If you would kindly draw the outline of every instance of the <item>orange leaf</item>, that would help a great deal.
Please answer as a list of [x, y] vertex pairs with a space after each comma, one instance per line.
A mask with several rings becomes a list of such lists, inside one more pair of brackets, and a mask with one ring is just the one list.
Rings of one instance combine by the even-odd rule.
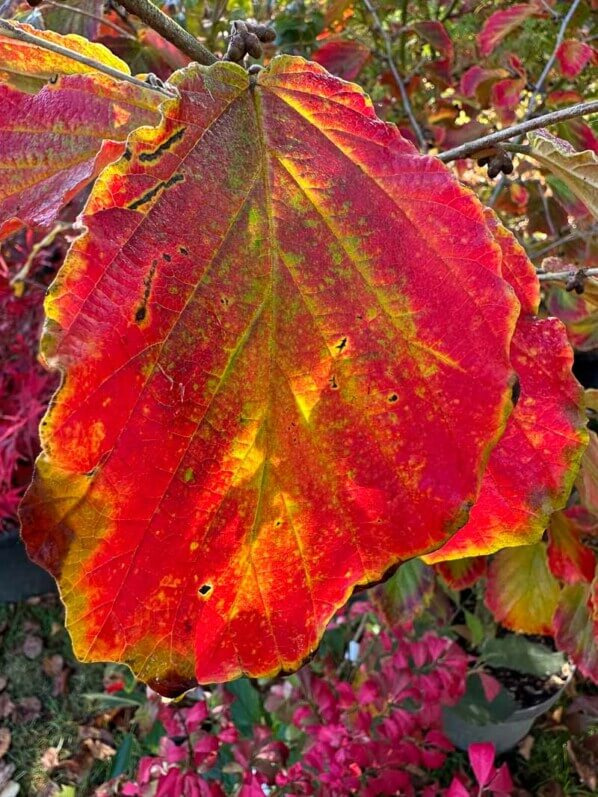
[[82, 219], [87, 231], [74, 244], [45, 304], [49, 320], [42, 347], [46, 360], [66, 378], [42, 427], [44, 451], [21, 513], [29, 553], [58, 577], [77, 654], [81, 659], [123, 660], [161, 693], [177, 693], [192, 684], [295, 669], [317, 645], [329, 619], [357, 586], [378, 581], [391, 566], [437, 547], [464, 522], [478, 492], [482, 467], [502, 431], [511, 405], [510, 339], [518, 310], [514, 296], [500, 275], [500, 255], [477, 199], [436, 159], [419, 156], [392, 126], [381, 123], [364, 93], [300, 58], [282, 56], [255, 77], [231, 62], [184, 69], [171, 78], [181, 96], [165, 103], [159, 129], [141, 128], [131, 135], [125, 156], [99, 176]]

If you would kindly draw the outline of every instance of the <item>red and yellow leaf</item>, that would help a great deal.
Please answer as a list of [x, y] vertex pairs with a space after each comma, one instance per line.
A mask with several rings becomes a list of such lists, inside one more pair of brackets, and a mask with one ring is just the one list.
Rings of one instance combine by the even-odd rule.
[[483, 556], [477, 557], [467, 557], [446, 561], [442, 561], [434, 565], [434, 568], [439, 574], [449, 587], [455, 590], [461, 590], [470, 587], [486, 574], [487, 564], [487, 558]]
[[598, 282], [594, 279], [588, 279], [585, 284], [585, 291], [582, 295], [564, 290], [562, 283], [549, 283], [546, 287], [546, 305], [549, 313], [559, 318], [565, 325], [568, 337], [572, 346], [581, 351], [590, 351], [598, 348]]
[[365, 65], [371, 57], [371, 50], [360, 41], [344, 39], [334, 39], [325, 42], [312, 53], [313, 60], [335, 75], [345, 80], [352, 81], [356, 79]]
[[596, 516], [598, 516], [598, 435], [593, 431], [591, 431], [589, 444], [583, 457], [576, 485], [579, 492], [581, 501], [586, 510]]
[[587, 43], [572, 39], [567, 39], [561, 43], [556, 52], [556, 57], [562, 74], [566, 77], [573, 78], [577, 76], [594, 57], [594, 49]]
[[[63, 205], [106, 166], [123, 154], [126, 135], [141, 125], [156, 125], [159, 119], [158, 107], [164, 95], [116, 80], [100, 73], [78, 74], [87, 67], [64, 57], [0, 36], [0, 76], [6, 68], [11, 70], [11, 83], [0, 83], [0, 166], [3, 176], [0, 185], [0, 238], [12, 233], [23, 224], [49, 226]], [[80, 51], [116, 68], [118, 63], [128, 73], [127, 67], [100, 45], [92, 45], [76, 36], [63, 37], [46, 32], [43, 37], [69, 46], [74, 42]], [[23, 75], [27, 71], [37, 79], [44, 78], [33, 94], [14, 87], [16, 73]], [[71, 74], [56, 76], [69, 63]]]
[[554, 636], [557, 647], [568, 655], [577, 666], [582, 675], [598, 683], [598, 622], [594, 608], [595, 586], [582, 583], [568, 585], [563, 589], [554, 618]]
[[[94, 68], [68, 57], [19, 40], [0, 33], [0, 81], [23, 85], [24, 79], [43, 81], [54, 79], [59, 75], [88, 74], [97, 72]], [[128, 75], [130, 71], [126, 63], [101, 44], [93, 43], [81, 36], [74, 34], [63, 35], [50, 31], [41, 31], [27, 24], [19, 24], [12, 22], [14, 26], [41, 40], [62, 46], [78, 54]]]
[[551, 514], [564, 506], [572, 487], [587, 440], [586, 420], [582, 407], [582, 391], [571, 371], [573, 356], [563, 325], [555, 318], [540, 319], [535, 316], [539, 300], [539, 285], [533, 266], [513, 236], [488, 211], [488, 221], [503, 252], [503, 274], [514, 288], [523, 308], [510, 349], [512, 362], [519, 378], [520, 397], [502, 438], [492, 453], [484, 476], [481, 492], [468, 521], [444, 546], [423, 559], [428, 563], [492, 553], [502, 548], [537, 542], [544, 532]]
[[552, 517], [548, 531], [548, 560], [551, 571], [555, 577], [567, 583], [577, 583], [581, 580], [591, 582], [594, 576], [596, 565], [596, 558], [593, 550], [584, 545], [582, 540], [590, 532], [593, 537], [595, 529], [588, 529], [587, 516], [582, 507], [576, 506], [563, 511], [555, 513]]
[[88, 232], [76, 241], [45, 303], [49, 320], [42, 347], [47, 363], [62, 370], [65, 380], [42, 426], [43, 452], [21, 514], [29, 553], [58, 577], [77, 654], [83, 659], [120, 659], [162, 693], [177, 693], [191, 684], [295, 669], [316, 646], [329, 619], [356, 586], [378, 581], [391, 566], [437, 547], [463, 523], [478, 492], [483, 466], [503, 430], [511, 404], [510, 339], [519, 307], [500, 274], [501, 258], [478, 201], [435, 159], [421, 156], [392, 127], [379, 121], [363, 92], [300, 58], [279, 57], [255, 78], [237, 65], [191, 66], [172, 77], [181, 97], [165, 102], [159, 129], [140, 128], [131, 135], [124, 158], [100, 174], [82, 218]]
[[545, 545], [541, 543], [502, 550], [491, 559], [489, 566], [485, 602], [497, 621], [510, 630], [531, 634], [550, 634], [552, 630], [552, 618], [558, 603], [561, 590], [558, 583], [549, 570]]
[[534, 0], [528, 2], [516, 4], [502, 10], [496, 11], [487, 18], [477, 38], [478, 48], [482, 56], [487, 56], [513, 31], [519, 27], [525, 20], [533, 16], [544, 16], [546, 12], [541, 3]]

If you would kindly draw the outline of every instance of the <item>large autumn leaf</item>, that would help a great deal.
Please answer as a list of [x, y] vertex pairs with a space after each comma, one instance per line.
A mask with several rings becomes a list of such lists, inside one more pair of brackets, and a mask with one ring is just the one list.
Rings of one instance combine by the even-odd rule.
[[88, 232], [75, 243], [47, 299], [48, 324], [42, 347], [46, 361], [64, 372], [64, 383], [42, 427], [44, 451], [21, 513], [29, 553], [58, 577], [77, 654], [83, 659], [123, 659], [162, 693], [175, 693], [192, 684], [295, 669], [316, 646], [328, 620], [357, 584], [377, 582], [392, 565], [437, 547], [465, 521], [491, 449], [502, 432], [511, 403], [510, 340], [519, 306], [500, 274], [501, 257], [477, 200], [436, 159], [423, 157], [390, 126], [379, 121], [363, 92], [300, 58], [279, 57], [255, 78], [233, 63], [188, 67], [172, 77], [181, 97], [165, 102], [161, 127], [133, 132], [123, 158], [100, 175], [82, 218]]
[[503, 252], [503, 275], [513, 286], [521, 303], [522, 310], [512, 342], [511, 358], [519, 379], [520, 397], [502, 438], [492, 453], [483, 480], [480, 496], [472, 511], [468, 522], [442, 547], [424, 558], [426, 562], [433, 563], [494, 552], [503, 548], [537, 542], [541, 537], [553, 512], [563, 507], [571, 490], [587, 440], [586, 420], [582, 405], [582, 391], [571, 371], [573, 355], [564, 326], [555, 318], [538, 319], [539, 285], [533, 266], [512, 234], [499, 224], [494, 214], [487, 210], [489, 224]]
[[[156, 125], [159, 119], [158, 108], [164, 95], [108, 77], [74, 60], [0, 35], [0, 167], [2, 174], [0, 185], [0, 238], [12, 233], [23, 224], [47, 226], [54, 220], [61, 207], [81, 188], [124, 152], [124, 141], [130, 132], [141, 125]], [[66, 47], [129, 75], [128, 67], [101, 45], [92, 44], [77, 36], [62, 36], [49, 32], [35, 32], [38, 37]], [[22, 28], [31, 32], [29, 25]]]
[[551, 573], [548, 564], [546, 546], [540, 542], [535, 544], [501, 550], [491, 559], [488, 571], [485, 602], [497, 621], [510, 630], [531, 634], [552, 634], [552, 621], [561, 593], [560, 585]]

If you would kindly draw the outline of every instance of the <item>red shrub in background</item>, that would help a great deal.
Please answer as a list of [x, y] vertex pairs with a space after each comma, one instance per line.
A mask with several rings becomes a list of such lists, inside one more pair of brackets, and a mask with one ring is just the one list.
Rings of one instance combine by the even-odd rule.
[[[47, 372], [37, 359], [40, 332], [43, 321], [43, 300], [46, 286], [51, 280], [64, 256], [65, 244], [60, 240], [34, 251], [35, 235], [31, 231], [14, 239], [12, 247], [5, 246], [0, 261], [0, 390], [0, 531], [15, 525], [17, 506], [31, 478], [32, 466], [39, 449], [38, 423], [58, 382], [56, 375]], [[31, 266], [25, 280], [10, 284], [21, 268], [31, 256]]]
[[[121, 795], [141, 797], [223, 797], [231, 793], [243, 797], [260, 797], [264, 795], [316, 795], [323, 797], [397, 795], [424, 797], [453, 794], [506, 793], [511, 780], [506, 769], [494, 770], [494, 751], [490, 745], [470, 756], [477, 787], [469, 776], [460, 771], [448, 790], [439, 784], [439, 771], [454, 748], [442, 732], [441, 707], [454, 704], [463, 694], [468, 661], [465, 653], [455, 642], [426, 631], [420, 638], [401, 627], [389, 629], [372, 622], [373, 612], [370, 603], [358, 602], [347, 612], [352, 621], [367, 612], [369, 625], [358, 643], [352, 640], [347, 650], [356, 661], [345, 660], [339, 667], [330, 655], [321, 657], [289, 679], [251, 688], [244, 700], [227, 687], [218, 686], [211, 692], [193, 691], [193, 704], [166, 703], [152, 691], [143, 712], [161, 723], [166, 733], [160, 740], [157, 754], [141, 758], [135, 781], [114, 780], [98, 789], [95, 796]], [[264, 701], [261, 720], [246, 729], [239, 723], [237, 709], [252, 700]], [[341, 616], [334, 628], [347, 624], [347, 616]]]

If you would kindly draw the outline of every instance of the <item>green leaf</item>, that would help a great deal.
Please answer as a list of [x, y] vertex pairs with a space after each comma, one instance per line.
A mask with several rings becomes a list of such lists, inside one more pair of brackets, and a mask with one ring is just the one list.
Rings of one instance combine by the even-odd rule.
[[544, 677], [560, 672], [565, 662], [565, 656], [559, 652], [552, 652], [542, 645], [531, 641], [523, 636], [509, 635], [505, 637], [488, 640], [483, 646], [482, 655], [485, 662], [494, 667], [503, 667], [523, 673]]
[[110, 779], [114, 778], [123, 773], [128, 771], [131, 762], [133, 741], [134, 737], [132, 733], [126, 733], [123, 738], [114, 757], [110, 773]]
[[471, 634], [471, 642], [474, 647], [479, 646], [483, 640], [485, 634], [483, 624], [477, 616], [465, 609], [464, 612], [466, 624]]
[[487, 700], [480, 677], [476, 672], [468, 676], [466, 692], [459, 702], [452, 710], [464, 719], [479, 725], [502, 722], [506, 720], [514, 713], [518, 706], [514, 698], [506, 689], [501, 687], [500, 693], [491, 701]]
[[94, 693], [86, 693], [81, 696], [88, 700], [97, 702], [99, 707], [106, 708], [133, 707], [138, 707], [144, 703], [145, 699], [140, 695], [129, 695], [122, 692], [114, 694]]
[[263, 710], [262, 701], [259, 693], [247, 678], [242, 678], [226, 684], [226, 690], [236, 698], [232, 704], [231, 709], [231, 716], [236, 727], [243, 736], [248, 737], [252, 737], [254, 725], [259, 724], [263, 717]]
[[409, 622], [422, 613], [430, 603], [434, 592], [435, 582], [434, 570], [420, 559], [413, 559], [401, 565], [392, 577], [372, 592], [374, 601], [384, 614], [385, 618], [391, 625]]

